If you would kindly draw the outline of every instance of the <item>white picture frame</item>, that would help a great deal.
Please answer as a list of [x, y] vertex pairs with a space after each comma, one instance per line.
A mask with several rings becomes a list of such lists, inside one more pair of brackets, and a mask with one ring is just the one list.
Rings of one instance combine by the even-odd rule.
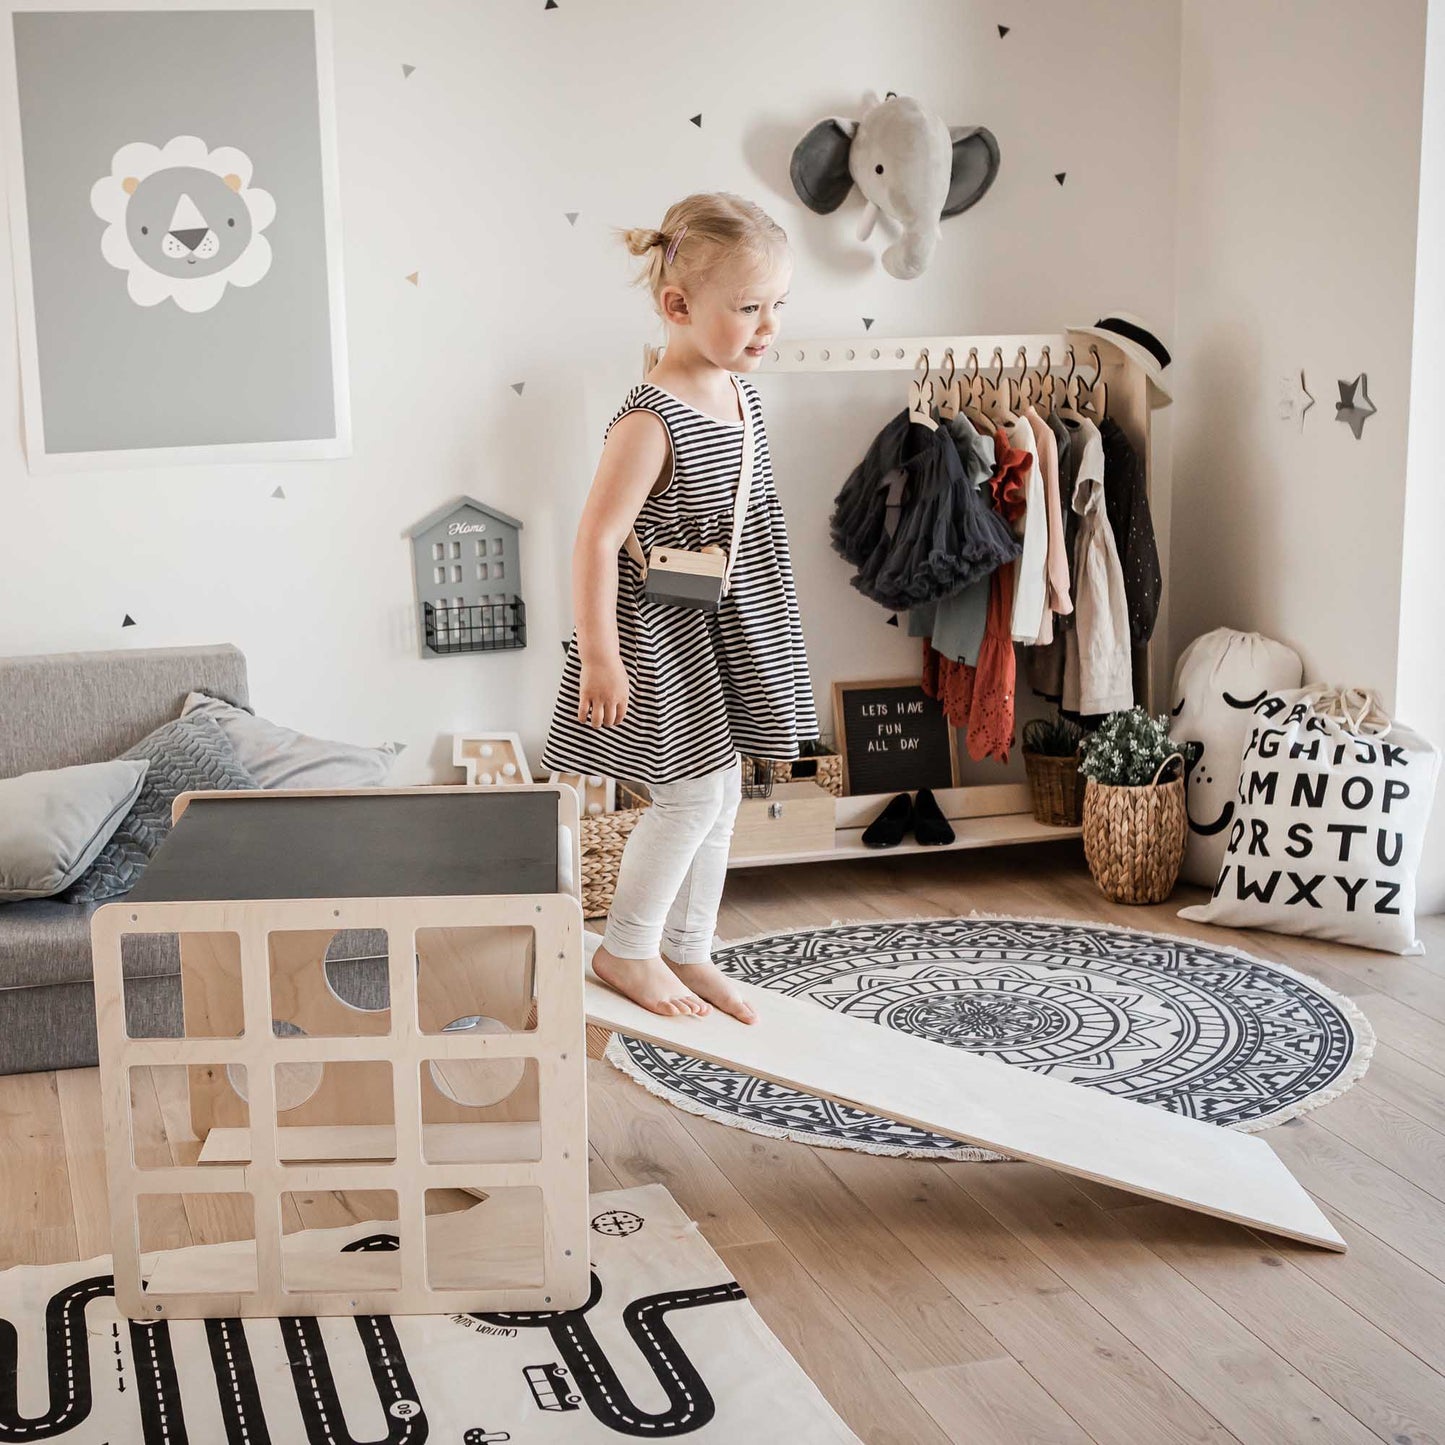
[[[334, 459], [352, 454], [352, 427], [342, 265], [341, 222], [329, 0], [173, 0], [0, 0], [5, 21], [0, 27], [0, 85], [3, 89], [5, 148], [23, 411], [23, 432], [27, 466], [32, 475], [170, 465]], [[25, 14], [76, 15], [76, 21], [128, 12], [228, 13], [239, 16], [260, 10], [309, 13], [314, 27], [320, 187], [330, 368], [331, 421], [326, 435], [228, 440], [200, 444], [60, 447], [48, 432], [40, 355], [40, 331], [31, 240], [31, 206], [25, 168], [25, 138], [22, 132], [21, 77], [17, 61], [16, 18]], [[219, 154], [228, 137], [200, 137]], [[98, 235], [104, 228], [102, 219], [90, 210]], [[124, 290], [130, 280], [116, 272], [116, 283]], [[153, 144], [163, 147], [171, 137], [155, 135]]]

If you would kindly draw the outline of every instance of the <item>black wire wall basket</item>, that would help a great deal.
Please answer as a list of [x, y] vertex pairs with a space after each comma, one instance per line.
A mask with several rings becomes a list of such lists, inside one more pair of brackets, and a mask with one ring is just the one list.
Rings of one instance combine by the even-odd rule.
[[510, 601], [447, 607], [423, 601], [423, 621], [425, 645], [431, 652], [442, 655], [521, 649], [526, 645], [525, 605], [521, 599], [514, 597]]
[[742, 795], [745, 799], [767, 798], [773, 794], [773, 765], [771, 761], [743, 755], [741, 759]]

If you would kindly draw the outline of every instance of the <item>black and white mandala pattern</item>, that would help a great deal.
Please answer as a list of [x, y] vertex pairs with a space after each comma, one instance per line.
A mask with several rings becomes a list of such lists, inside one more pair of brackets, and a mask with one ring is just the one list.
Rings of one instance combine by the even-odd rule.
[[[1250, 1132], [1281, 1122], [1342, 1093], [1364, 1073], [1374, 1042], [1373, 1030], [1354, 1003], [1292, 969], [1199, 940], [1070, 921], [972, 917], [852, 923], [767, 935], [716, 949], [714, 959], [729, 975], [878, 1024], [1192, 1117]], [[998, 1159], [998, 1155], [620, 1034], [609, 1045], [607, 1059], [653, 1091], [684, 1108], [754, 1132], [874, 1153], [940, 1159]]]

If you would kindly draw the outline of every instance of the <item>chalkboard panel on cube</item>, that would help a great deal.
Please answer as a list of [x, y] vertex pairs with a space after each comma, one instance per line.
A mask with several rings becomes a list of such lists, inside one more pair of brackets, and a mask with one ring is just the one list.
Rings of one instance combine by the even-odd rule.
[[926, 695], [918, 681], [834, 683], [834, 709], [838, 746], [843, 758], [845, 792], [852, 795], [911, 791], [921, 788], [946, 788], [955, 785], [956, 771], [951, 729], [938, 702]]

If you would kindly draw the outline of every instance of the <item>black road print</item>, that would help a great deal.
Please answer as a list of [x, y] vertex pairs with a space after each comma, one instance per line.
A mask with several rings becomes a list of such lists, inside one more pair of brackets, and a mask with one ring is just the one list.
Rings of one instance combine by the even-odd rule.
[[632, 1402], [584, 1317], [602, 1298], [602, 1282], [594, 1270], [588, 1302], [575, 1311], [482, 1313], [475, 1317], [492, 1324], [548, 1329], [565, 1365], [597, 1421], [618, 1433], [635, 1437], [681, 1436], [701, 1429], [713, 1419], [717, 1407], [702, 1378], [664, 1319], [670, 1311], [747, 1298], [740, 1286], [732, 1281], [713, 1287], [666, 1292], [632, 1301], [623, 1311], [624, 1326], [669, 1399], [665, 1411], [647, 1415]]
[[22, 1419], [18, 1403], [18, 1336], [14, 1324], [0, 1318], [0, 1442], [30, 1442], [50, 1439], [80, 1425], [90, 1416], [93, 1400], [85, 1311], [91, 1300], [113, 1296], [113, 1279], [110, 1274], [79, 1281], [54, 1295], [47, 1305], [45, 1326], [47, 1367], [50, 1407], [44, 1416]]
[[[315, 1318], [283, 1318], [280, 1323], [301, 1411], [305, 1421], [309, 1445], [373, 1445], [355, 1441], [346, 1427], [329, 1360], [318, 1322]], [[378, 1396], [389, 1423], [387, 1433], [377, 1445], [423, 1445], [430, 1431], [391, 1319], [385, 1316], [357, 1316], [354, 1321]], [[347, 1244], [342, 1252], [396, 1251], [399, 1243], [395, 1235], [377, 1234]], [[242, 1438], [227, 1445], [251, 1445]]]
[[[354, 1320], [378, 1396], [389, 1423], [386, 1435], [376, 1442], [356, 1442], [346, 1427], [327, 1352], [316, 1320], [291, 1318], [279, 1320], [309, 1445], [424, 1445], [429, 1428], [391, 1319], [367, 1315]], [[51, 1297], [46, 1309], [46, 1345], [50, 1408], [45, 1415], [24, 1420], [18, 1408], [18, 1336], [12, 1322], [0, 1318], [0, 1445], [21, 1445], [51, 1439], [75, 1429], [89, 1417], [93, 1406], [91, 1364], [83, 1311], [92, 1300], [113, 1295], [113, 1277], [108, 1274], [77, 1282]], [[142, 1431], [146, 1445], [189, 1445], [168, 1323], [130, 1322], [129, 1334]], [[228, 1445], [272, 1445], [241, 1320], [223, 1319], [204, 1322]], [[349, 1251], [397, 1248], [395, 1235], [375, 1235], [344, 1247]]]
[[[20, 1343], [16, 1323], [0, 1316], [0, 1445], [24, 1445], [69, 1436], [89, 1420], [88, 1438], [167, 1445], [223, 1445], [215, 1426], [187, 1425], [176, 1355], [190, 1361], [204, 1337], [226, 1445], [424, 1445], [439, 1427], [429, 1418], [391, 1318], [366, 1315], [353, 1319], [386, 1429], [359, 1442], [349, 1430], [343, 1407], [355, 1411], [358, 1370], [335, 1372], [318, 1319], [287, 1316], [276, 1321], [287, 1367], [280, 1371], [269, 1320], [117, 1321], [110, 1303], [103, 1323], [87, 1330], [86, 1310], [95, 1299], [113, 1300], [114, 1280], [108, 1273], [68, 1283], [49, 1298], [43, 1311], [48, 1402], [45, 1413], [26, 1418], [20, 1411]], [[520, 1330], [545, 1330], [561, 1360], [528, 1365], [508, 1392], [512, 1413], [521, 1407], [520, 1386], [525, 1384], [538, 1411], [586, 1411], [605, 1429], [630, 1438], [682, 1436], [702, 1429], [717, 1418], [718, 1403], [668, 1322], [672, 1312], [747, 1299], [736, 1282], [658, 1292], [630, 1300], [620, 1312], [625, 1331], [666, 1397], [665, 1407], [651, 1414], [635, 1405], [586, 1317], [604, 1297], [602, 1280], [594, 1271], [586, 1304], [578, 1310], [457, 1315], [484, 1337], [515, 1352]], [[475, 1380], [462, 1380], [459, 1397], [468, 1415], [446, 1437], [470, 1445], [504, 1445], [518, 1429], [505, 1401], [479, 1368]], [[604, 1231], [625, 1236], [642, 1226], [643, 1215], [627, 1209], [604, 1210], [596, 1216]], [[380, 1232], [353, 1240], [345, 1251], [395, 1250], [396, 1236]], [[259, 1381], [251, 1345], [264, 1340], [270, 1345]], [[7, 1305], [28, 1320], [40, 1313], [37, 1305]], [[275, 1419], [278, 1397], [286, 1405], [282, 1424]], [[290, 1409], [288, 1377], [301, 1421]], [[499, 1378], [515, 1382], [508, 1366]]]

